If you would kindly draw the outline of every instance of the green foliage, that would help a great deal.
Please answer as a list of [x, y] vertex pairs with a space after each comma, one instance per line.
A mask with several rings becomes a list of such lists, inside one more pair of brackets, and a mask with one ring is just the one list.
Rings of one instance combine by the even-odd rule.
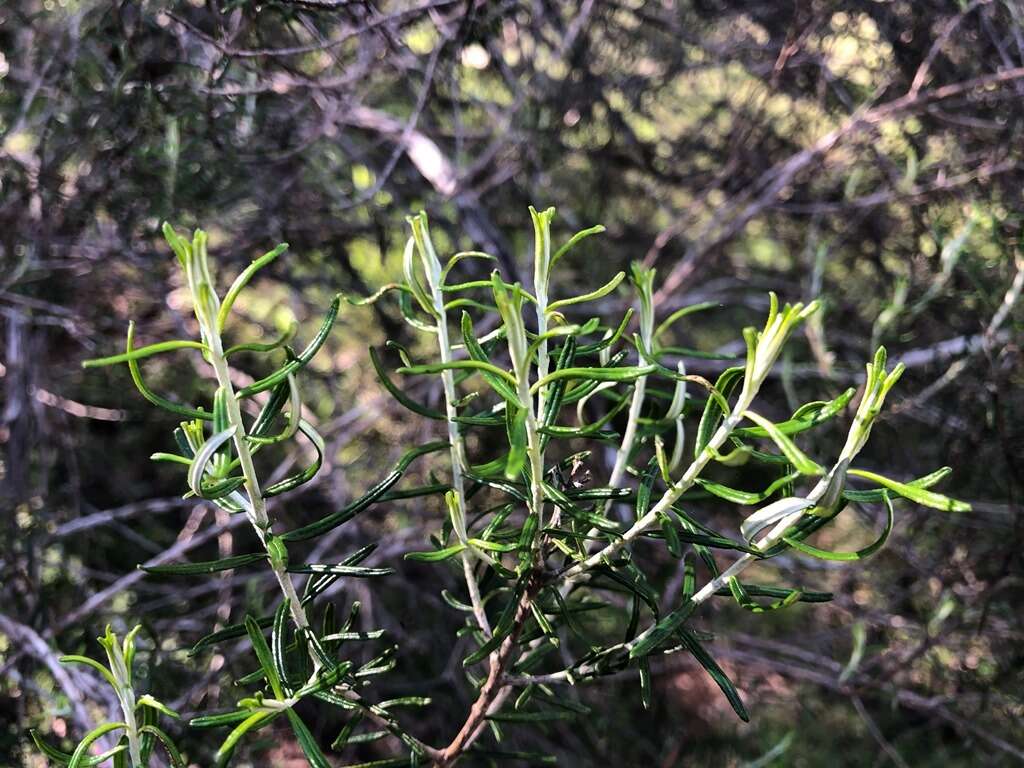
[[[148, 768], [157, 741], [166, 752], [172, 768], [185, 768], [186, 763], [171, 738], [156, 725], [157, 716], [163, 715], [177, 719], [178, 714], [148, 693], [137, 697], [133, 684], [133, 664], [136, 653], [136, 637], [141, 628], [139, 624], [120, 641], [108, 624], [104, 635], [97, 639], [106, 652], [107, 666], [87, 656], [69, 655], [61, 657], [61, 662], [67, 664], [83, 664], [98, 672], [114, 691], [123, 715], [122, 721], [102, 724], [85, 735], [72, 753], [67, 753], [48, 744], [35, 730], [31, 730], [31, 737], [41, 752], [55, 764], [72, 768], [102, 765], [112, 760], [114, 765], [129, 765], [133, 768]], [[123, 731], [118, 743], [113, 747], [94, 755], [89, 755], [91, 744], [116, 731]]]
[[[134, 348], [132, 326], [126, 353], [87, 362], [88, 367], [127, 362], [134, 384], [148, 401], [187, 418], [175, 434], [180, 451], [153, 457], [187, 467], [188, 493], [248, 518], [265, 550], [209, 561], [146, 567], [153, 576], [192, 576], [268, 564], [283, 590], [274, 617], [254, 618], [201, 639], [194, 651], [247, 635], [258, 668], [237, 682], [257, 688], [228, 712], [192, 718], [194, 728], [232, 727], [215, 756], [217, 766], [228, 765], [242, 740], [284, 716], [311, 766], [330, 763], [296, 706], [306, 700], [337, 709], [348, 719], [331, 750], [370, 739], [355, 728], [365, 717], [406, 749], [393, 763], [426, 759], [445, 767], [474, 749], [485, 722], [517, 727], [577, 716], [549, 695], [530, 706], [536, 688], [591, 680], [636, 667], [644, 707], [652, 707], [651, 664], [665, 654], [686, 653], [706, 671], [741, 720], [750, 718], [736, 687], [705, 646], [707, 636], [692, 624], [705, 601], [724, 596], [755, 615], [831, 599], [827, 593], [741, 582], [744, 569], [787, 553], [845, 562], [865, 559], [883, 546], [894, 524], [893, 494], [940, 510], [965, 511], [968, 506], [927, 489], [943, 472], [907, 484], [852, 466], [903, 367], [887, 371], [884, 348], [867, 365], [866, 384], [839, 457], [823, 466], [797, 444], [804, 433], [842, 414], [854, 397], [852, 389], [832, 400], [809, 402], [778, 423], [751, 409], [793, 331], [817, 310], [817, 303], [781, 305], [773, 293], [763, 329], [745, 328], [746, 363], [726, 370], [714, 384], [687, 373], [679, 352], [658, 342], [667, 328], [711, 304], [682, 308], [657, 325], [656, 272], [634, 264], [631, 279], [639, 309], [639, 332], [621, 351], [625, 320], [604, 319], [601, 302], [622, 289], [624, 272], [593, 290], [565, 295], [552, 269], [570, 246], [601, 228], [584, 229], [551, 255], [554, 209], [532, 209], [535, 249], [533, 294], [494, 270], [488, 280], [449, 281], [453, 272], [488, 254], [464, 251], [441, 263], [424, 213], [413, 217], [403, 261], [404, 283], [387, 286], [362, 304], [397, 290], [402, 315], [415, 330], [433, 336], [437, 357], [418, 362], [400, 346], [400, 378], [438, 377], [444, 396], [444, 412], [421, 406], [411, 390], [391, 379], [378, 352], [370, 350], [377, 377], [398, 402], [419, 416], [446, 421], [448, 440], [411, 448], [385, 478], [348, 506], [292, 531], [277, 531], [264, 500], [310, 482], [323, 464], [324, 442], [302, 414], [298, 375], [325, 342], [341, 303], [335, 298], [316, 337], [297, 355], [285, 344], [224, 346], [222, 337], [233, 303], [255, 272], [285, 252], [283, 244], [250, 264], [219, 299], [202, 230], [187, 240], [165, 225], [164, 233], [186, 275], [202, 342], [178, 340]], [[450, 480], [404, 491], [405, 497], [444, 494], [446, 512], [429, 550], [406, 553], [406, 559], [431, 564], [460, 563], [469, 603], [444, 597], [467, 616], [465, 630], [471, 641], [462, 661], [478, 699], [455, 739], [445, 748], [430, 747], [404, 731], [390, 709], [429, 701], [407, 696], [372, 705], [361, 692], [366, 679], [393, 668], [396, 648], [361, 663], [341, 655], [346, 640], [374, 641], [382, 632], [352, 632], [352, 618], [339, 628], [328, 605], [319, 632], [310, 619], [316, 596], [337, 579], [386, 577], [391, 568], [361, 566], [373, 544], [336, 563], [292, 563], [287, 544], [323, 536], [384, 500], [415, 459], [444, 450], [449, 454]], [[138, 361], [178, 350], [198, 350], [214, 370], [217, 386], [210, 409], [180, 406], [143, 385]], [[880, 503], [886, 507], [886, 526], [874, 543], [854, 552], [829, 552], [804, 541], [834, 521], [849, 504]], [[313, 444], [318, 458], [306, 468], [270, 486], [262, 486], [252, 456], [301, 436]], [[737, 540], [695, 519], [684, 507], [699, 488], [731, 504], [763, 506], [744, 517]], [[683, 568], [682, 592], [672, 605], [656, 593], [645, 570], [650, 546], [661, 547]], [[274, 371], [236, 391], [226, 357], [233, 348], [268, 358], [284, 352]], [[588, 464], [591, 440], [617, 445], [612, 474], [581, 489], [570, 468]], [[741, 491], [701, 476], [716, 464], [739, 466], [752, 477], [771, 477], [761, 491]], [[694, 411], [688, 384], [706, 393], [690, 463], [684, 466], [685, 421]], [[140, 728], [127, 719], [91, 733], [83, 744], [111, 729], [124, 728], [129, 741], [165, 740], [151, 722]], [[629, 606], [624, 637], [616, 620], [582, 631], [572, 617], [583, 610], [619, 617], [625, 597]], [[628, 409], [622, 435], [608, 431], [608, 414], [588, 422], [586, 413], [600, 403], [612, 416]], [[120, 691], [126, 678], [122, 660], [112, 655], [108, 681]], [[242, 417], [241, 402], [269, 391], [254, 420]], [[692, 549], [709, 574], [702, 587], [686, 550]], [[849, 477], [867, 480], [875, 489], [847, 491]], [[474, 456], [470, 457], [467, 435], [486, 431]], [[306, 595], [299, 597], [292, 575], [307, 574]], [[516, 687], [524, 690], [510, 711], [501, 702]], [[480, 680], [472, 670], [486, 660], [490, 672]], [[146, 696], [138, 704], [168, 712]], [[557, 646], [564, 650], [557, 659], [544, 651]], [[570, 312], [596, 315], [576, 322]], [[81, 746], [69, 763], [84, 760]]]

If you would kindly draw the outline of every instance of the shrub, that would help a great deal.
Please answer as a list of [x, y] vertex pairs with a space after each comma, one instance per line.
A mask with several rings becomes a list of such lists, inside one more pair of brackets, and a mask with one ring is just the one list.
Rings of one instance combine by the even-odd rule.
[[[566, 295], [553, 274], [564, 253], [602, 227], [584, 230], [553, 250], [550, 229], [555, 210], [531, 210], [535, 240], [533, 293], [493, 272], [488, 279], [453, 280], [470, 260], [490, 260], [485, 252], [460, 252], [443, 262], [434, 249], [425, 213], [413, 217], [404, 256], [404, 279], [356, 305], [396, 292], [401, 313], [412, 327], [436, 339], [436, 359], [421, 363], [395, 341], [401, 381], [436, 376], [443, 392], [444, 411], [432, 409], [391, 378], [378, 351], [369, 354], [382, 384], [401, 405], [424, 418], [443, 422], [447, 439], [410, 449], [387, 476], [348, 506], [299, 528], [280, 530], [265, 502], [313, 479], [320, 467], [325, 443], [303, 415], [298, 376], [327, 338], [341, 303], [336, 296], [316, 337], [299, 353], [290, 348], [290, 333], [272, 342], [225, 345], [223, 337], [235, 300], [256, 272], [285, 251], [283, 244], [250, 264], [219, 298], [201, 230], [188, 241], [165, 225], [165, 235], [186, 276], [200, 337], [136, 347], [131, 326], [125, 353], [87, 363], [91, 366], [124, 363], [145, 399], [186, 419], [175, 432], [178, 451], [152, 457], [187, 467], [188, 494], [248, 517], [263, 547], [221, 560], [148, 568], [159, 576], [187, 576], [268, 565], [282, 591], [273, 616], [254, 617], [198, 640], [196, 651], [248, 634], [259, 669], [238, 682], [256, 688], [230, 712], [199, 715], [193, 727], [231, 727], [217, 754], [217, 765], [227, 764], [243, 736], [284, 717], [312, 766], [329, 766], [320, 744], [295, 709], [302, 699], [341, 709], [348, 720], [331, 749], [394, 735], [399, 751], [389, 764], [451, 765], [468, 753], [543, 761], [545, 756], [500, 751], [501, 723], [536, 723], [575, 715], [578, 707], [557, 694], [556, 688], [636, 668], [645, 705], [651, 700], [651, 660], [667, 653], [688, 653], [709, 673], [739, 717], [747, 719], [745, 704], [706, 646], [710, 637], [690, 623], [701, 605], [717, 597], [757, 613], [830, 600], [830, 594], [746, 581], [746, 568], [786, 553], [840, 561], [863, 560], [883, 546], [892, 528], [896, 497], [952, 512], [968, 507], [928, 489], [949, 473], [948, 467], [907, 483], [853, 466], [902, 367], [887, 370], [884, 348], [870, 361], [846, 441], [835, 460], [820, 465], [797, 445], [799, 435], [845, 412], [857, 394], [852, 388], [833, 400], [808, 403], [777, 423], [754, 404], [790, 335], [818, 306], [780, 304], [773, 293], [763, 329], [745, 328], [746, 361], [724, 371], [714, 383], [685, 372], [687, 350], [667, 344], [674, 325], [712, 305], [685, 306], [658, 321], [654, 271], [635, 264], [630, 279], [639, 309], [638, 332], [629, 335], [633, 310], [613, 318], [602, 308], [626, 280], [624, 272], [583, 295]], [[464, 614], [465, 672], [477, 700], [446, 746], [430, 746], [404, 729], [394, 710], [431, 703], [416, 696], [374, 702], [367, 681], [395, 665], [394, 646], [361, 664], [346, 656], [351, 645], [376, 642], [381, 631], [355, 631], [357, 605], [344, 622], [316, 598], [339, 579], [385, 577], [392, 570], [362, 566], [374, 544], [327, 563], [303, 563], [292, 551], [390, 499], [443, 494], [447, 512], [429, 550], [407, 554], [407, 559], [455, 566], [465, 583], [465, 596], [443, 595], [453, 610]], [[141, 359], [182, 349], [199, 351], [212, 368], [217, 387], [210, 409], [177, 403], [150, 390], [141, 376]], [[856, 551], [833, 553], [807, 542], [852, 504], [882, 504], [887, 521], [874, 543]], [[301, 437], [312, 445], [321, 459], [280, 482], [264, 484], [254, 461], [255, 454]], [[737, 538], [708, 527], [694, 510], [708, 496], [758, 510], [744, 515]], [[769, 471], [775, 479], [757, 493], [707, 480], [704, 470], [716, 463]], [[272, 373], [242, 388], [234, 386], [230, 359], [241, 352], [284, 359]], [[393, 491], [415, 459], [445, 452], [448, 475], [443, 481]], [[654, 547], [663, 548], [681, 576], [680, 595], [659, 594], [646, 573]], [[611, 470], [598, 481], [602, 464], [591, 453], [594, 446], [612, 452]], [[243, 416], [242, 404], [262, 399], [254, 419]], [[487, 436], [471, 451], [466, 436], [477, 431]], [[485, 747], [488, 727], [499, 745]]]

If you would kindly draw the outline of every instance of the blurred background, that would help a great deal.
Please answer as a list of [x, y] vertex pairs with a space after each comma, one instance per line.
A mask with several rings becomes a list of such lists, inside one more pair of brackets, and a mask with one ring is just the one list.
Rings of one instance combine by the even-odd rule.
[[[643, 711], [636, 677], [626, 675], [564, 694], [596, 706], [587, 719], [506, 731], [511, 746], [551, 752], [567, 766], [998, 766], [1024, 763], [1024, 636], [1022, 594], [1024, 402], [1019, 306], [1024, 175], [1024, 5], [1017, 0], [686, 1], [251, 0], [5, 0], [0, 12], [0, 765], [42, 766], [24, 732], [34, 726], [68, 747], [112, 705], [91, 673], [59, 666], [58, 653], [95, 653], [102, 627], [144, 624], [143, 685], [186, 714], [232, 703], [231, 679], [249, 671], [227, 648], [189, 658], [187, 648], [209, 630], [273, 606], [275, 584], [242, 572], [184, 584], [142, 576], [135, 565], [243, 552], [252, 537], [242, 521], [182, 498], [183, 473], [145, 458], [171, 446], [175, 419], [142, 400], [122, 367], [82, 372], [82, 359], [121, 351], [130, 318], [144, 343], [195, 333], [176, 263], [158, 233], [161, 221], [207, 229], [224, 286], [251, 259], [284, 240], [292, 245], [241, 300], [237, 339], [270, 336], [296, 318], [307, 340], [334, 293], [362, 295], [399, 276], [406, 215], [423, 208], [431, 215], [439, 252], [478, 247], [497, 256], [507, 274], [529, 281], [532, 236], [526, 205], [558, 207], [557, 239], [598, 222], [608, 231], [583, 243], [559, 268], [567, 290], [595, 287], [636, 259], [658, 268], [660, 313], [703, 300], [722, 304], [682, 327], [676, 343], [706, 353], [689, 361], [691, 371], [712, 377], [743, 349], [739, 329], [764, 317], [769, 289], [792, 301], [821, 297], [825, 310], [794, 340], [765, 394], [765, 414], [783, 419], [793, 406], [856, 386], [875, 343], [909, 367], [864, 455], [863, 465], [906, 480], [948, 463], [956, 472], [940, 489], [975, 505], [961, 517], [904, 504], [888, 548], [860, 566], [781, 558], [773, 570], [792, 582], [836, 592], [834, 603], [754, 616], [723, 600], [709, 614], [715, 653], [750, 705], [752, 723], [740, 723], [701, 669], [672, 656], [654, 670], [655, 704]], [[336, 593], [341, 609], [353, 599], [402, 646], [400, 666], [377, 690], [433, 696], [436, 705], [405, 720], [413, 733], [441, 742], [461, 722], [471, 695], [451, 654], [459, 618], [439, 598], [441, 588], [459, 589], [456, 575], [443, 567], [402, 563], [440, 524], [443, 513], [434, 499], [379, 506], [323, 546], [346, 552], [371, 540], [382, 544], [369, 563], [396, 566], [400, 574]], [[389, 299], [368, 308], [347, 308], [304, 382], [305, 401], [328, 442], [327, 469], [273, 511], [282, 520], [325, 513], [362, 494], [409, 445], [436, 436], [436, 427], [399, 409], [376, 382], [366, 349], [389, 338], [424, 349]], [[210, 396], [202, 360], [183, 355], [147, 364], [149, 385], [190, 401]], [[250, 765], [299, 767], [305, 763], [286, 728], [247, 751]], [[833, 454], [848, 425], [849, 413], [807, 440], [812, 456]], [[215, 739], [171, 725], [195, 764], [208, 766]], [[862, 545], [865, 531], [855, 518], [826, 542], [843, 550]], [[739, 526], [736, 507], [708, 505], [699, 512], [729, 532]], [[306, 457], [300, 452], [267, 469], [279, 476]], [[606, 299], [609, 313], [630, 303], [624, 291]], [[335, 722], [310, 721], [329, 742]], [[370, 744], [358, 756], [367, 761], [388, 754]]]

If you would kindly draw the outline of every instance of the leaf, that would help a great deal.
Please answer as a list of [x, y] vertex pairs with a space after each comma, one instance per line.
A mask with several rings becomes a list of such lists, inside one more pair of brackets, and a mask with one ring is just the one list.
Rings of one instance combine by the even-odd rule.
[[[461, 330], [464, 344], [470, 359], [486, 366], [492, 366], [489, 357], [477, 340], [469, 314], [463, 310], [461, 317]], [[517, 381], [509, 374], [507, 379], [482, 368], [482, 375], [487, 382], [498, 395], [510, 403], [516, 404], [518, 408], [522, 409], [524, 405], [520, 402], [517, 390]]]
[[509, 552], [514, 551], [518, 548], [517, 544], [511, 543], [502, 543], [479, 538], [469, 538], [467, 543], [480, 550], [496, 552]]
[[271, 389], [286, 378], [289, 374], [293, 374], [305, 366], [316, 354], [325, 342], [337, 316], [342, 296], [336, 295], [333, 300], [322, 324], [317, 334], [307, 347], [296, 357], [272, 374], [241, 389], [237, 393], [238, 399], [250, 397], [255, 394]]
[[[832, 593], [807, 591], [796, 589], [750, 584], [743, 584], [743, 588], [750, 597], [767, 597], [777, 599], [785, 599], [795, 592], [799, 594], [796, 602], [815, 603], [830, 602], [834, 597]], [[729, 587], [723, 587], [715, 592], [716, 596], [732, 597], [732, 592]]]
[[203, 716], [192, 718], [189, 722], [189, 727], [200, 728], [205, 728], [220, 727], [228, 725], [233, 725], [246, 719], [251, 715], [251, 711], [247, 710], [238, 710], [234, 711]]
[[389, 379], [383, 368], [378, 352], [372, 346], [369, 350], [370, 359], [378, 379], [395, 400], [409, 410], [427, 418], [438, 420], [445, 420], [445, 414], [422, 405], [411, 399]]
[[323, 439], [315, 429], [305, 419], [298, 419], [298, 430], [304, 434], [315, 448], [317, 456], [315, 461], [303, 470], [263, 489], [262, 496], [267, 498], [287, 492], [308, 482], [314, 478], [319, 471], [322, 465], [325, 447]]
[[743, 367], [737, 366], [725, 370], [719, 377], [712, 389], [718, 393], [719, 397], [709, 397], [699, 423], [694, 448], [694, 457], [699, 456], [710, 441], [724, 416], [729, 395], [742, 378], [745, 370]]
[[533, 557], [533, 546], [539, 526], [539, 514], [527, 514], [522, 527], [520, 533], [517, 543], [517, 549], [519, 550], [517, 570], [522, 574], [526, 572], [530, 565]]
[[266, 642], [261, 628], [253, 617], [246, 615], [244, 623], [254, 651], [264, 672], [264, 676], [268, 683], [276, 699], [283, 699], [284, 695], [277, 669], [274, 664], [273, 657], [269, 647]]
[[289, 708], [285, 711], [287, 716], [301, 748], [313, 768], [332, 768], [317, 744], [309, 729], [293, 709]]
[[431, 298], [427, 293], [416, 272], [414, 254], [418, 250], [421, 261], [429, 276], [435, 268], [440, 270], [440, 266], [430, 240], [426, 214], [421, 211], [418, 215], [407, 217], [407, 221], [410, 225], [413, 235], [407, 242], [403, 257], [403, 271], [407, 285], [423, 311], [432, 317], [436, 317], [436, 309]]
[[255, 342], [241, 343], [230, 347], [224, 351], [224, 357], [229, 359], [232, 355], [242, 352], [247, 352], [264, 353], [276, 350], [289, 343], [294, 337], [298, 329], [298, 323], [293, 320], [285, 330], [279, 333], [278, 337], [271, 342], [261, 343]]
[[[153, 392], [144, 382], [139, 364], [136, 358], [129, 357], [128, 361], [129, 371], [134, 384], [145, 399], [159, 407], [190, 419], [196, 419], [211, 420], [211, 414], [200, 409], [175, 403]], [[126, 354], [131, 356], [135, 351], [133, 343], [134, 339], [135, 321], [129, 323], [126, 346]]]
[[561, 379], [572, 379], [601, 382], [609, 381], [616, 382], [630, 382], [659, 370], [657, 365], [644, 366], [600, 367], [587, 368], [575, 367], [554, 371], [533, 384], [530, 390], [532, 394], [543, 387]]
[[676, 322], [686, 316], [693, 313], [703, 311], [708, 309], [721, 307], [722, 305], [716, 302], [703, 302], [697, 304], [686, 306], [676, 310], [672, 313], [661, 323], [657, 326], [652, 335], [652, 339], [656, 341], [662, 335]]
[[[545, 450], [550, 440], [551, 434], [548, 430], [553, 427], [563, 403], [566, 385], [566, 379], [557, 382], [548, 389], [541, 421], [541, 453]], [[571, 336], [564, 342], [557, 359], [555, 369], [561, 370], [572, 366], [575, 358], [577, 347], [576, 339]]]
[[527, 453], [527, 410], [516, 406], [509, 402], [506, 407], [509, 447], [504, 474], [507, 479], [512, 480], [519, 476], [525, 464]]
[[521, 577], [497, 623], [493, 628], [491, 637], [475, 651], [463, 660], [463, 666], [468, 667], [485, 659], [490, 653], [498, 648], [506, 637], [513, 631], [516, 611], [524, 586], [524, 581]]
[[285, 541], [300, 541], [310, 539], [332, 530], [348, 521], [367, 508], [385, 494], [402, 476], [414, 460], [424, 455], [447, 448], [449, 444], [445, 441], [438, 441], [416, 447], [406, 452], [395, 465], [389, 475], [369, 490], [366, 494], [342, 509], [310, 524], [282, 534], [280, 538]]
[[870, 556], [882, 548], [886, 542], [892, 530], [894, 522], [894, 512], [891, 500], [886, 495], [883, 496], [887, 513], [887, 522], [879, 538], [871, 544], [859, 550], [851, 552], [838, 552], [823, 550], [807, 544], [794, 536], [784, 536], [783, 540], [796, 550], [819, 559], [830, 561], [850, 562], [864, 559]]
[[382, 568], [351, 566], [339, 564], [307, 564], [303, 565], [288, 566], [287, 571], [291, 573], [318, 574], [326, 574], [358, 578], [367, 578], [390, 575], [396, 572], [391, 568]]
[[447, 363], [432, 363], [400, 367], [397, 372], [403, 374], [416, 375], [436, 373], [448, 370], [472, 370], [490, 373], [514, 385], [516, 380], [509, 372], [495, 365], [474, 360], [455, 360]]
[[215, 765], [219, 768], [224, 768], [233, 754], [239, 740], [251, 730], [264, 726], [281, 713], [280, 711], [271, 711], [259, 710], [250, 715], [233, 730], [221, 745], [215, 756]]
[[674, 633], [689, 617], [697, 606], [688, 597], [682, 605], [665, 616], [653, 626], [640, 635], [634, 642], [630, 648], [629, 653], [629, 658], [637, 658], [649, 655], [653, 651]]
[[119, 688], [118, 684], [112, 672], [100, 663], [92, 658], [80, 655], [64, 655], [59, 657], [60, 663], [76, 663], [88, 666], [99, 672], [106, 681], [117, 692]]
[[626, 277], [625, 272], [620, 271], [610, 280], [599, 288], [587, 293], [573, 297], [556, 301], [548, 305], [546, 312], [551, 313], [557, 311], [559, 308], [579, 303], [583, 303], [601, 298], [612, 292], [622, 281]]
[[769, 420], [747, 409], [744, 415], [762, 427], [767, 433], [769, 437], [779, 448], [796, 470], [805, 475], [824, 475], [824, 469], [802, 452], [790, 438], [781, 431], [778, 426]]
[[745, 722], [749, 722], [749, 716], [744, 705], [731, 681], [698, 641], [695, 635], [691, 631], [684, 629], [680, 631], [680, 638], [687, 649], [708, 673], [720, 688], [736, 713]]
[[[209, 634], [200, 639], [189, 652], [189, 656], [194, 656], [200, 651], [205, 648], [227, 640], [234, 639], [246, 635], [246, 628], [244, 624], [234, 624]], [[257, 625], [262, 629], [272, 626], [273, 621], [273, 617], [264, 617], [257, 620]]]
[[754, 601], [745, 587], [734, 575], [728, 579], [728, 589], [737, 603], [741, 607], [754, 613], [762, 613], [786, 608], [799, 601], [801, 594], [799, 590], [789, 590], [785, 596], [768, 605], [763, 605]]
[[555, 264], [573, 247], [582, 240], [592, 235], [602, 233], [606, 231], [604, 226], [599, 224], [580, 231], [575, 234], [562, 246], [553, 254], [549, 262], [549, 271], [554, 268]]
[[278, 607], [275, 613], [272, 628], [270, 645], [275, 666], [279, 670], [284, 686], [289, 687], [285, 654], [285, 647], [287, 642], [288, 618], [291, 602], [289, 598], [285, 598]]
[[800, 477], [800, 473], [792, 473], [783, 476], [772, 482], [764, 491], [757, 493], [742, 491], [697, 477], [695, 482], [712, 494], [731, 502], [744, 505], [754, 505], [760, 503], [784, 486]]
[[918, 486], [899, 482], [867, 470], [850, 469], [848, 473], [874, 482], [892, 491], [898, 495], [925, 506], [949, 512], [971, 512], [971, 505], [922, 488]]
[[683, 552], [681, 544], [680, 536], [675, 524], [668, 515], [663, 514], [659, 514], [658, 518], [661, 524], [661, 528], [662, 534], [666, 542], [666, 546], [669, 552], [674, 558], [679, 559], [683, 556]]
[[287, 250], [289, 244], [281, 243], [269, 252], [251, 262], [235, 279], [226, 294], [217, 316], [217, 331], [222, 331], [234, 302], [240, 293], [252, 278], [258, 270], [270, 263]]
[[397, 707], [421, 707], [428, 706], [432, 703], [432, 699], [428, 697], [418, 696], [403, 696], [379, 702], [376, 707], [385, 710], [390, 710]]
[[[882, 501], [884, 495], [888, 493], [887, 489], [855, 490], [844, 488], [842, 492], [842, 497], [848, 500], [864, 503], [877, 503]], [[948, 467], [943, 467], [923, 477], [908, 482], [907, 485], [920, 488], [928, 488], [936, 484], [952, 473], [952, 469]]]
[[[578, 355], [583, 356], [596, 354], [612, 346], [618, 342], [624, 333], [634, 313], [633, 308], [628, 308], [624, 314], [622, 319], [616, 328], [601, 341], [587, 345], [581, 345], [578, 349]], [[624, 358], [625, 352], [623, 351], [612, 358], [612, 364], [615, 364], [616, 357], [620, 355]]]
[[[137, 699], [136, 707], [149, 707], [156, 711], [175, 719], [180, 719], [180, 715], [166, 705], [159, 701], [149, 694], [144, 694]], [[126, 660], [126, 665], [130, 666], [130, 662]]]
[[[850, 388], [832, 401], [809, 403], [798, 409], [789, 420], [775, 425], [785, 435], [798, 434], [826, 421], [841, 412], [852, 399], [856, 392], [856, 388]], [[768, 437], [767, 431], [761, 427], [747, 427], [734, 430], [733, 435], [740, 437], [750, 437], [759, 438]]]
[[[67, 765], [73, 756], [52, 746], [41, 737], [37, 730], [33, 728], [29, 732], [30, 736], [39, 750], [48, 758], [62, 765]], [[84, 757], [78, 765], [88, 768], [99, 765], [114, 756], [127, 751], [127, 745], [122, 743], [98, 755]]]
[[152, 724], [145, 724], [139, 730], [143, 733], [147, 733], [153, 735], [164, 747], [171, 761], [172, 768], [186, 768], [186, 763], [182, 757], [176, 746], [168, 735], [158, 727]]
[[758, 510], [746, 518], [741, 525], [741, 534], [747, 542], [752, 542], [757, 535], [766, 528], [774, 525], [795, 513], [813, 507], [816, 503], [806, 498], [798, 497], [786, 497], [770, 504]]
[[194, 494], [204, 497], [208, 489], [201, 484], [208, 465], [222, 445], [232, 438], [236, 431], [236, 426], [230, 426], [207, 439], [196, 453], [188, 473], [188, 483]]
[[346, 746], [352, 738], [353, 733], [355, 729], [361, 722], [364, 714], [360, 711], [356, 711], [342, 729], [331, 745], [332, 750], [339, 750]]
[[637, 519], [644, 517], [649, 509], [653, 487], [655, 481], [658, 475], [659, 465], [657, 459], [655, 458], [650, 461], [640, 477], [640, 482], [636, 494], [636, 502], [635, 515]]
[[460, 542], [456, 544], [440, 550], [419, 552], [411, 552], [404, 555], [404, 559], [420, 562], [440, 562], [446, 560], [459, 554], [467, 548], [466, 544]]
[[163, 353], [183, 349], [195, 349], [209, 353], [209, 349], [206, 345], [199, 342], [188, 340], [174, 340], [152, 344], [139, 348], [135, 348], [131, 351], [117, 355], [83, 361], [82, 368], [88, 368], [99, 367], [137, 360]]
[[116, 730], [128, 728], [124, 722], [112, 722], [103, 724], [92, 730], [81, 740], [72, 754], [68, 763], [68, 768], [79, 768], [89, 764], [89, 749], [93, 743], [106, 734]]
[[497, 261], [496, 257], [481, 251], [462, 251], [453, 255], [446, 263], [441, 273], [442, 282], [444, 282], [451, 270], [460, 262], [467, 259], [479, 259], [493, 261]]
[[139, 565], [140, 569], [152, 575], [169, 576], [178, 576], [207, 574], [244, 567], [267, 559], [267, 555], [264, 551], [259, 553], [243, 554], [216, 560], [198, 562], [153, 566]]
[[[267, 444], [279, 442], [290, 437], [298, 430], [301, 410], [301, 401], [294, 375], [289, 375], [272, 389], [270, 395], [246, 437], [251, 442], [258, 444]], [[268, 435], [274, 420], [281, 412], [286, 404], [290, 405], [289, 423], [279, 435], [272, 437]]]

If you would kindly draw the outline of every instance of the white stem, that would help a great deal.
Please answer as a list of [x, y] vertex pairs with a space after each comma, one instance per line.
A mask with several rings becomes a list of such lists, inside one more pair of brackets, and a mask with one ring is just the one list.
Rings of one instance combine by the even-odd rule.
[[125, 722], [129, 756], [132, 768], [145, 768], [141, 755], [141, 744], [135, 712], [136, 704], [134, 692], [130, 686], [121, 686], [118, 693]]
[[[636, 380], [627, 419], [627, 422], [622, 441], [616, 453], [615, 460], [608, 484], [612, 488], [617, 488], [625, 476], [637, 431], [639, 419], [644, 404], [647, 376], [642, 376]], [[603, 506], [605, 511], [610, 505], [610, 501]], [[593, 530], [590, 535], [594, 534]]]
[[561, 578], [568, 584], [577, 580], [594, 567], [642, 534], [658, 521], [659, 515], [667, 511], [678, 498], [693, 485], [696, 479], [706, 466], [714, 457], [717, 451], [743, 419], [743, 415], [751, 403], [757, 392], [752, 387], [745, 387], [736, 405], [713, 435], [709, 442], [687, 469], [680, 480], [667, 489], [659, 501], [642, 517], [637, 520], [623, 535], [583, 561], [573, 566], [563, 573]]
[[[235, 429], [233, 437], [249, 500], [246, 510], [250, 520], [262, 544], [266, 547], [271, 525], [248, 443], [246, 439], [246, 430], [230, 376], [230, 370], [225, 357], [219, 333], [213, 329], [209, 334], [210, 357], [218, 383], [225, 393], [228, 421]], [[271, 558], [272, 569], [284, 596], [288, 599], [290, 612], [297, 628], [304, 631], [309, 629], [309, 621], [290, 576], [285, 569]], [[311, 652], [314, 668], [319, 669], [321, 665], [317, 656]]]
[[[452, 523], [458, 528], [455, 532], [461, 543], [465, 543], [468, 537], [466, 526], [466, 507], [464, 474], [470, 468], [464, 442], [458, 428], [456, 403], [457, 399], [453, 370], [444, 370], [441, 375], [444, 393], [447, 431], [450, 448], [452, 487], [456, 494], [458, 509], [457, 520]], [[461, 554], [464, 576], [475, 619], [486, 636], [491, 636], [491, 630], [474, 571], [475, 559], [470, 550], [466, 549]], [[442, 363], [451, 363], [453, 358], [442, 291], [435, 281], [435, 275], [428, 269], [427, 274], [431, 284], [433, 302], [437, 313], [437, 330], [439, 351]]]

